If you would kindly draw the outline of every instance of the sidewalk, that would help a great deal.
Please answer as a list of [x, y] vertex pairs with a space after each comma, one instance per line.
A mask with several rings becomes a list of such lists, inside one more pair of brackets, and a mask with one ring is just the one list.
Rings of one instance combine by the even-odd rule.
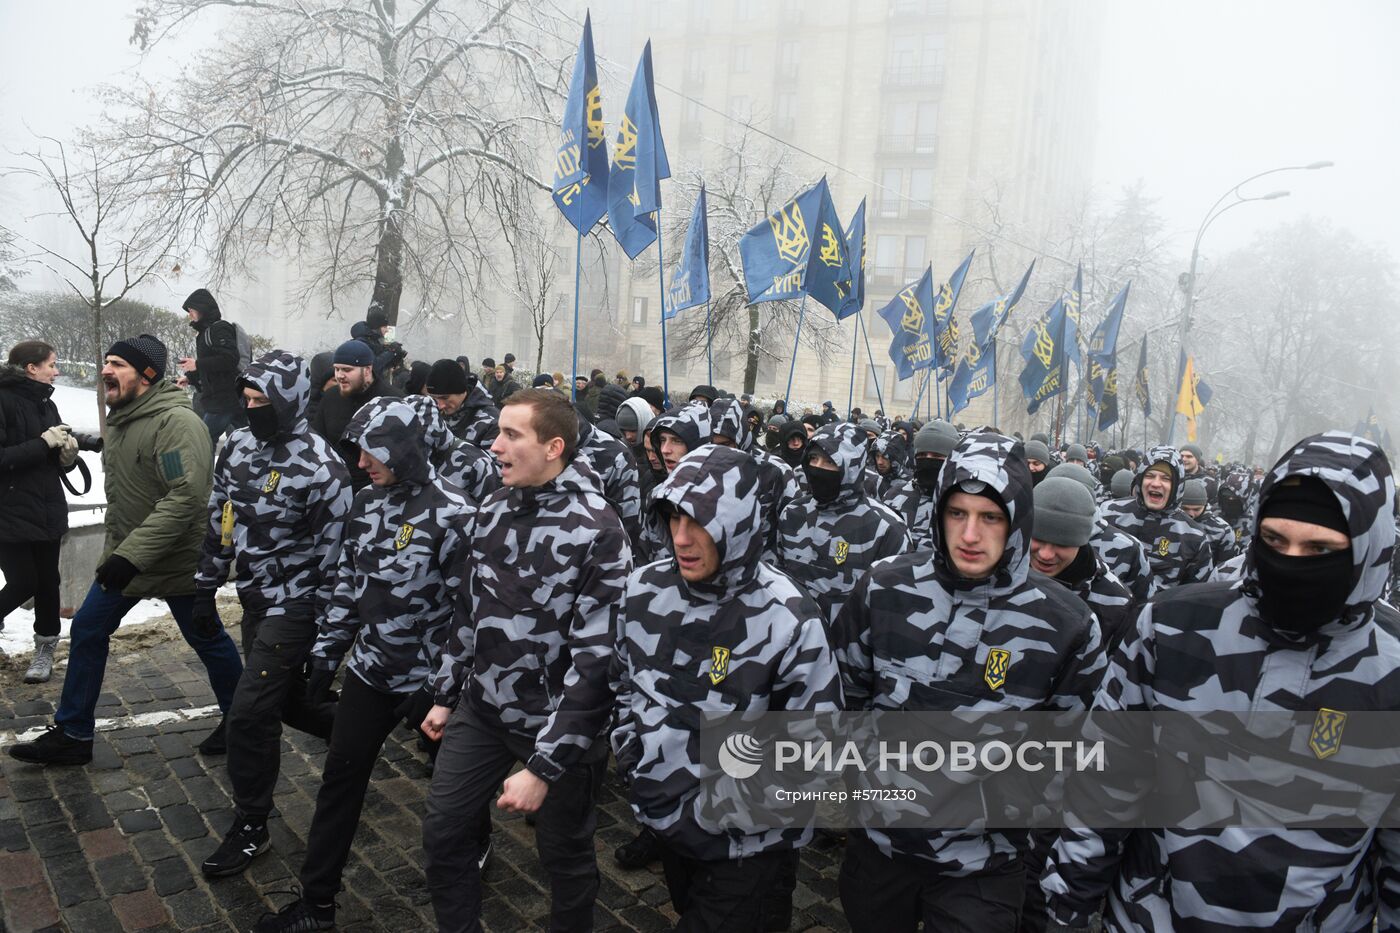
[[[217, 711], [201, 665], [168, 619], [117, 631], [98, 712], [99, 732], [91, 767], [41, 769], [0, 754], [0, 929], [12, 932], [53, 929], [89, 933], [122, 930], [249, 930], [263, 912], [286, 902], [304, 851], [326, 743], [291, 730], [285, 731], [278, 808], [269, 826], [274, 846], [242, 876], [207, 882], [197, 868], [228, 827], [232, 815], [224, 757], [203, 759], [193, 749], [217, 722]], [[421, 821], [428, 774], [411, 732], [401, 728], [390, 737], [374, 776], [339, 900], [338, 930], [408, 932], [435, 928], [422, 870]], [[616, 784], [609, 778], [602, 794], [597, 842], [602, 884], [596, 911], [596, 929], [667, 930], [676, 922], [659, 868], [626, 873], [613, 864], [612, 850], [631, 837], [636, 827]], [[495, 858], [485, 878], [484, 926], [491, 931], [547, 929], [548, 890], [529, 826], [495, 811]], [[0, 745], [49, 723], [62, 685], [62, 667], [49, 685], [23, 685], [24, 658], [0, 659]], [[804, 851], [791, 930], [846, 930], [837, 896], [840, 849]], [[236, 603], [220, 602], [225, 619], [237, 619]]]

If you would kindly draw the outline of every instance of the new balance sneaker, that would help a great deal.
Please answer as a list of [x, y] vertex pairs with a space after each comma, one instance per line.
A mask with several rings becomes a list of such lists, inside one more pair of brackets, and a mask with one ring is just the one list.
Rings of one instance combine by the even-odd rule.
[[244, 871], [256, 856], [268, 850], [270, 846], [270, 840], [265, 821], [251, 821], [237, 814], [233, 825], [215, 852], [201, 864], [201, 871], [207, 877], [223, 877], [238, 874]]
[[90, 763], [93, 755], [93, 741], [69, 738], [60, 726], [50, 725], [44, 733], [32, 742], [15, 744], [8, 749], [10, 755], [19, 761], [43, 765], [78, 765]]
[[312, 905], [303, 898], [298, 898], [275, 914], [267, 913], [261, 917], [254, 929], [254, 933], [310, 933], [334, 928], [335, 906], [320, 907]]

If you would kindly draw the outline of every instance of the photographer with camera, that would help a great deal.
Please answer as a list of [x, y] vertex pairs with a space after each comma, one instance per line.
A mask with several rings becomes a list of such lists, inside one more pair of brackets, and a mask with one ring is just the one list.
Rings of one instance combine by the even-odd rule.
[[6, 585], [0, 592], [0, 629], [6, 616], [32, 598], [34, 602], [35, 655], [24, 677], [26, 683], [42, 683], [50, 680], [59, 633], [59, 560], [61, 541], [68, 528], [67, 504], [60, 479], [61, 473], [75, 466], [79, 453], [78, 441], [63, 422], [51, 397], [58, 372], [55, 349], [43, 340], [27, 340], [16, 344], [10, 351], [7, 364], [0, 368], [0, 482], [5, 483], [5, 495], [0, 496], [0, 568]]

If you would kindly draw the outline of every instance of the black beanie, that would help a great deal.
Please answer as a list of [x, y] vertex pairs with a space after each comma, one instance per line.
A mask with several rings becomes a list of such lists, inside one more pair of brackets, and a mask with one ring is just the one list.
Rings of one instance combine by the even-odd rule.
[[455, 359], [440, 359], [433, 364], [425, 383], [425, 392], [436, 395], [452, 395], [466, 393], [468, 389], [467, 377], [461, 366]]
[[372, 328], [380, 328], [388, 325], [389, 323], [387, 314], [381, 309], [376, 308], [368, 312], [366, 316], [366, 323]]
[[165, 345], [157, 338], [148, 334], [142, 334], [136, 337], [115, 342], [107, 352], [106, 356], [116, 356], [128, 362], [149, 383], [155, 383], [164, 377], [167, 359], [167, 351]]
[[185, 310], [192, 310], [198, 312], [201, 320], [209, 316], [217, 316], [221, 313], [217, 302], [213, 296], [207, 289], [199, 288], [192, 292], [187, 298], [181, 307]]
[[1296, 520], [1325, 527], [1351, 537], [1351, 533], [1337, 497], [1323, 481], [1313, 476], [1291, 476], [1285, 478], [1274, 486], [1260, 508], [1260, 520], [1271, 517]]

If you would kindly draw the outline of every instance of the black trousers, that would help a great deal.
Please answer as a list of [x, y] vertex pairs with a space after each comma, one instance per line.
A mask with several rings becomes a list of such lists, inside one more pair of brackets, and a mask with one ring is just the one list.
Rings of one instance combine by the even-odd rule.
[[245, 665], [225, 721], [229, 774], [235, 805], [244, 818], [264, 820], [272, 810], [274, 790], [280, 770], [280, 741], [283, 723], [326, 740], [330, 737], [336, 710], [333, 702], [309, 708], [305, 701], [306, 680], [302, 668], [318, 633], [316, 623], [311, 617], [275, 616], [267, 619], [261, 610], [245, 609], [241, 625]]
[[1020, 859], [1000, 869], [957, 878], [937, 873], [931, 864], [916, 858], [886, 857], [862, 832], [850, 832], [839, 880], [841, 904], [854, 933], [912, 933], [922, 920], [924, 931], [963, 933], [1016, 933], [1025, 886], [1025, 871]]
[[300, 875], [304, 899], [319, 905], [331, 903], [341, 887], [341, 878], [358, 825], [371, 774], [385, 740], [404, 714], [404, 706], [410, 695], [383, 692], [370, 686], [351, 670], [345, 675], [307, 842], [307, 849]]
[[[524, 762], [534, 753], [533, 741], [480, 721], [464, 699], [451, 716], [436, 759], [423, 830], [426, 875], [440, 931], [479, 931], [482, 895], [477, 860], [481, 840], [487, 834], [482, 820], [489, 820], [488, 806], [516, 762]], [[551, 885], [551, 932], [592, 930], [593, 909], [600, 883], [594, 846], [596, 823], [595, 804], [604, 773], [606, 742], [595, 742], [585, 761], [569, 769], [551, 785], [535, 818], [536, 846]]]
[[784, 850], [761, 853], [741, 859], [711, 861], [694, 859], [676, 852], [663, 839], [661, 856], [664, 874], [673, 905], [680, 917], [676, 930], [691, 933], [718, 931], [741, 933], [758, 933], [765, 928], [765, 897], [789, 867], [795, 869], [798, 851]]
[[5, 577], [5, 586], [0, 591], [0, 623], [9, 614], [32, 598], [34, 602], [34, 631], [37, 636], [59, 636], [60, 583], [59, 560], [62, 541], [33, 542], [0, 544], [0, 571]]

